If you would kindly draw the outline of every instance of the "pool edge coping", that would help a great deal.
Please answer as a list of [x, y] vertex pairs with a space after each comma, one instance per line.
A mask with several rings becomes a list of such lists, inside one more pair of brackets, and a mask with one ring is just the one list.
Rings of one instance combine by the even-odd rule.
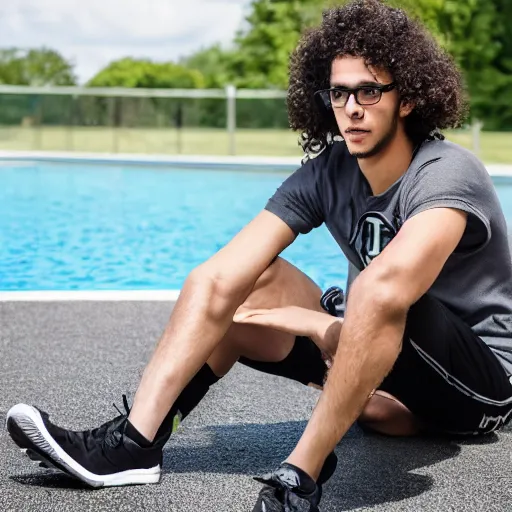
[[[295, 171], [301, 164], [301, 157], [276, 157], [242, 156], [187, 155], [163, 155], [97, 153], [74, 152], [30, 151], [2, 151], [0, 153], [0, 162], [46, 162], [77, 163], [86, 162], [99, 164], [147, 165], [160, 166], [175, 166], [183, 168], [222, 169], [226, 170], [236, 168], [284, 171]], [[486, 163], [485, 166], [491, 176], [502, 177], [512, 177], [512, 164], [498, 164]]]
[[[293, 171], [301, 165], [301, 157], [275, 157], [241, 156], [188, 155], [166, 155], [96, 153], [29, 151], [0, 151], [0, 162], [43, 162], [78, 163], [137, 165], [149, 165], [157, 167], [170, 166], [185, 168], [218, 169], [229, 170], [240, 168], [253, 170], [257, 169], [283, 171]], [[512, 177], [512, 165], [510, 174]]]
[[57, 291], [49, 290], [47, 291], [0, 291], [0, 303], [9, 302], [117, 302], [175, 302], [180, 294], [180, 290], [110, 290], [70, 291]]

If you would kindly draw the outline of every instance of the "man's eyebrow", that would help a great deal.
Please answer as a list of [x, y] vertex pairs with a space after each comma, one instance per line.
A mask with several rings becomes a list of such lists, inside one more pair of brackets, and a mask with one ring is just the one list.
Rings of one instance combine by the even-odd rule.
[[381, 86], [382, 84], [372, 81], [362, 81], [351, 87], [346, 84], [336, 81], [332, 81], [331, 83], [331, 87], [355, 88], [367, 86], [373, 87], [371, 86]]

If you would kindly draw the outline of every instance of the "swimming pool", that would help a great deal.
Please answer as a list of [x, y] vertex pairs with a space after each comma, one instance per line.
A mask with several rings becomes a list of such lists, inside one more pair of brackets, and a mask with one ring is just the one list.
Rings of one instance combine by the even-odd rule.
[[[286, 173], [192, 170], [113, 165], [41, 163], [4, 163], [0, 168], [0, 290], [132, 290], [179, 289], [190, 271], [224, 245], [265, 206], [267, 200], [286, 177]], [[282, 254], [324, 287], [337, 284], [344, 286], [347, 268], [346, 260], [326, 229], [322, 227], [300, 238]], [[512, 180], [500, 178], [495, 183], [507, 217], [512, 222]]]

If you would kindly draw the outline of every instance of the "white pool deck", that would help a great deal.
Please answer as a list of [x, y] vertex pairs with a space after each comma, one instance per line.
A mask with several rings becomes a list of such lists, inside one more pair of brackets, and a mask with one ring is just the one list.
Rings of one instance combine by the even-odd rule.
[[[299, 167], [301, 163], [299, 157], [270, 157], [212, 156], [121, 154], [64, 152], [0, 151], [0, 165], [10, 163], [22, 164], [42, 162], [61, 163], [84, 163], [147, 166], [205, 169], [217, 170], [221, 169], [252, 170], [272, 172], [292, 172]], [[98, 291], [26, 291], [0, 292], [0, 302], [45, 302], [78, 301], [104, 301], [108, 302], [125, 301], [139, 301], [172, 302], [176, 301], [179, 295], [179, 290], [157, 290], [119, 291], [102, 290]], [[512, 165], [498, 164], [485, 164], [489, 174], [494, 177], [512, 177]]]

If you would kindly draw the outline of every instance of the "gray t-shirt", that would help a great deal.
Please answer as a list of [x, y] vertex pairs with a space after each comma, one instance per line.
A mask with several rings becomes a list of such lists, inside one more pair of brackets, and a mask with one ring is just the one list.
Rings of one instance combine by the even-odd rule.
[[507, 226], [493, 183], [482, 163], [470, 152], [453, 143], [436, 139], [425, 141], [418, 150], [406, 173], [386, 191], [373, 197], [369, 184], [360, 170], [356, 159], [350, 155], [344, 142], [335, 142], [316, 158], [308, 162], [286, 179], [267, 204], [266, 209], [281, 218], [297, 234], [305, 234], [324, 223], [350, 262], [352, 276], [367, 266], [386, 246], [407, 219], [427, 209], [438, 207], [455, 208], [469, 213], [467, 228], [458, 247], [450, 257], [429, 292], [463, 320], [489, 345], [508, 372], [512, 376], [512, 262], [507, 237]]

